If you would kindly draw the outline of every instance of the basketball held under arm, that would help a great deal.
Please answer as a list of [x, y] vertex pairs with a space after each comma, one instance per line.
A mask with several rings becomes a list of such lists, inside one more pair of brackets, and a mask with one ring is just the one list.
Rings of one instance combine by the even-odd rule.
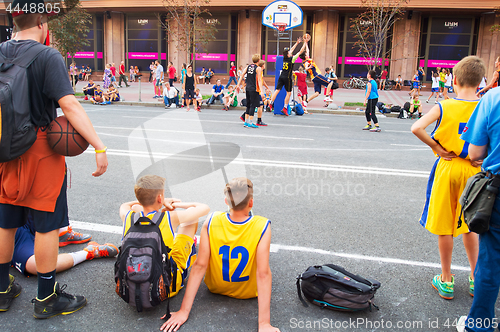
[[[65, 116], [75, 129], [87, 142], [93, 146], [95, 150], [105, 150], [106, 148], [97, 134], [91, 122], [83, 108], [74, 95], [67, 95], [57, 100]], [[107, 169], [108, 163], [106, 152], [101, 153], [96, 153], [96, 160], [97, 170], [91, 175], [97, 177], [105, 173]]]

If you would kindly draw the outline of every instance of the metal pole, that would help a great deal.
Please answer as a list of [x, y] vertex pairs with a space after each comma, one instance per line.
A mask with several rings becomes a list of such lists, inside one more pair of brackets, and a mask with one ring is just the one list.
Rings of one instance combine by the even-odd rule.
[[139, 97], [138, 101], [141, 102], [142, 102], [141, 97], [141, 76], [138, 77], [139, 81]]

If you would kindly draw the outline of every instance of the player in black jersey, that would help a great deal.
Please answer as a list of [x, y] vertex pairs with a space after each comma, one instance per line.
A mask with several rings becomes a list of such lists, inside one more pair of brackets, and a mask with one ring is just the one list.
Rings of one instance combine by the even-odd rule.
[[244, 127], [251, 128], [258, 128], [258, 126], [253, 123], [253, 117], [255, 113], [255, 109], [260, 106], [260, 100], [259, 91], [263, 91], [262, 84], [262, 70], [257, 64], [260, 59], [260, 55], [255, 53], [252, 58], [253, 63], [247, 66], [244, 70], [240, 78], [236, 87], [238, 94], [242, 85], [243, 78], [246, 73], [246, 96], [247, 106], [244, 121]]
[[283, 52], [283, 67], [277, 83], [277, 87], [273, 94], [271, 98], [270, 107], [272, 111], [273, 107], [273, 104], [276, 97], [282, 88], [284, 87], [287, 93], [285, 99], [284, 103], [284, 107], [282, 111], [288, 117], [288, 108], [287, 108], [293, 87], [293, 65], [301, 53], [304, 52], [306, 43], [305, 42], [301, 50], [297, 54], [293, 55], [294, 50], [302, 40], [300, 36], [290, 50], [287, 46]]

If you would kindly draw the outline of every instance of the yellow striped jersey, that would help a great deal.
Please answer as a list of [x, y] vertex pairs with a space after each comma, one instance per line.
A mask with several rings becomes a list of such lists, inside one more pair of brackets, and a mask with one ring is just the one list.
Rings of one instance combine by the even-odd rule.
[[306, 70], [309, 74], [311, 79], [315, 79], [313, 78], [320, 74], [322, 74], [321, 73], [320, 69], [316, 66], [315, 62], [310, 58], [305, 61], [304, 65], [304, 67], [307, 62], [313, 66]]
[[257, 247], [264, 233], [270, 225], [270, 221], [264, 217], [258, 216], [250, 216], [247, 220], [240, 222], [236, 222], [231, 220], [229, 213], [225, 212], [214, 212], [210, 218], [208, 225], [208, 233], [210, 245], [210, 261], [205, 276], [205, 282], [208, 288], [211, 292], [241, 299], [253, 298], [257, 296], [257, 281], [256, 277], [257, 265], [256, 259]]
[[430, 136], [439, 143], [443, 148], [449, 152], [454, 152], [459, 157], [465, 159], [469, 159], [468, 152], [469, 143], [464, 141], [460, 137], [465, 127], [479, 100], [469, 101], [455, 98], [442, 101], [439, 105], [441, 111], [441, 115], [437, 122], [436, 127]]

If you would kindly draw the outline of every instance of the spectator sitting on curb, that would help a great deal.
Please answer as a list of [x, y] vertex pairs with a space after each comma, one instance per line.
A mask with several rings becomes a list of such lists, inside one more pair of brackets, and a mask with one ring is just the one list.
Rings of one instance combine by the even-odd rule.
[[211, 79], [214, 74], [214, 73], [210, 67], [207, 72], [206, 70], [205, 79], [205, 84], [209, 84], [211, 83]]
[[84, 100], [88, 100], [89, 99], [88, 96], [91, 96], [91, 99], [94, 95], [94, 91], [96, 87], [95, 83], [90, 78], [89, 82], [86, 87], [82, 88], [83, 92], [85, 96]]
[[398, 76], [395, 81], [396, 85], [395, 83], [395, 90], [397, 90], [399, 88], [400, 91], [402, 88], [403, 81], [401, 75], [398, 75]]
[[218, 79], [216, 83], [216, 85], [214, 85], [212, 91], [212, 95], [210, 99], [207, 103], [208, 104], [213, 104], [215, 100], [219, 100], [222, 105], [223, 103], [223, 99], [224, 95], [223, 93], [224, 87], [221, 83], [220, 79]]
[[171, 87], [169, 83], [165, 81], [163, 91], [163, 98], [165, 106], [165, 108], [168, 108], [172, 106], [172, 104], [178, 107], [179, 105], [178, 91], [175, 87]]
[[202, 103], [203, 101], [203, 97], [201, 93], [199, 88], [196, 88], [195, 91], [195, 108], [201, 108]]
[[203, 68], [202, 66], [202, 69], [200, 74], [201, 75], [197, 77], [198, 81], [198, 84], [202, 84], [205, 78], [206, 71], [204, 66]]

